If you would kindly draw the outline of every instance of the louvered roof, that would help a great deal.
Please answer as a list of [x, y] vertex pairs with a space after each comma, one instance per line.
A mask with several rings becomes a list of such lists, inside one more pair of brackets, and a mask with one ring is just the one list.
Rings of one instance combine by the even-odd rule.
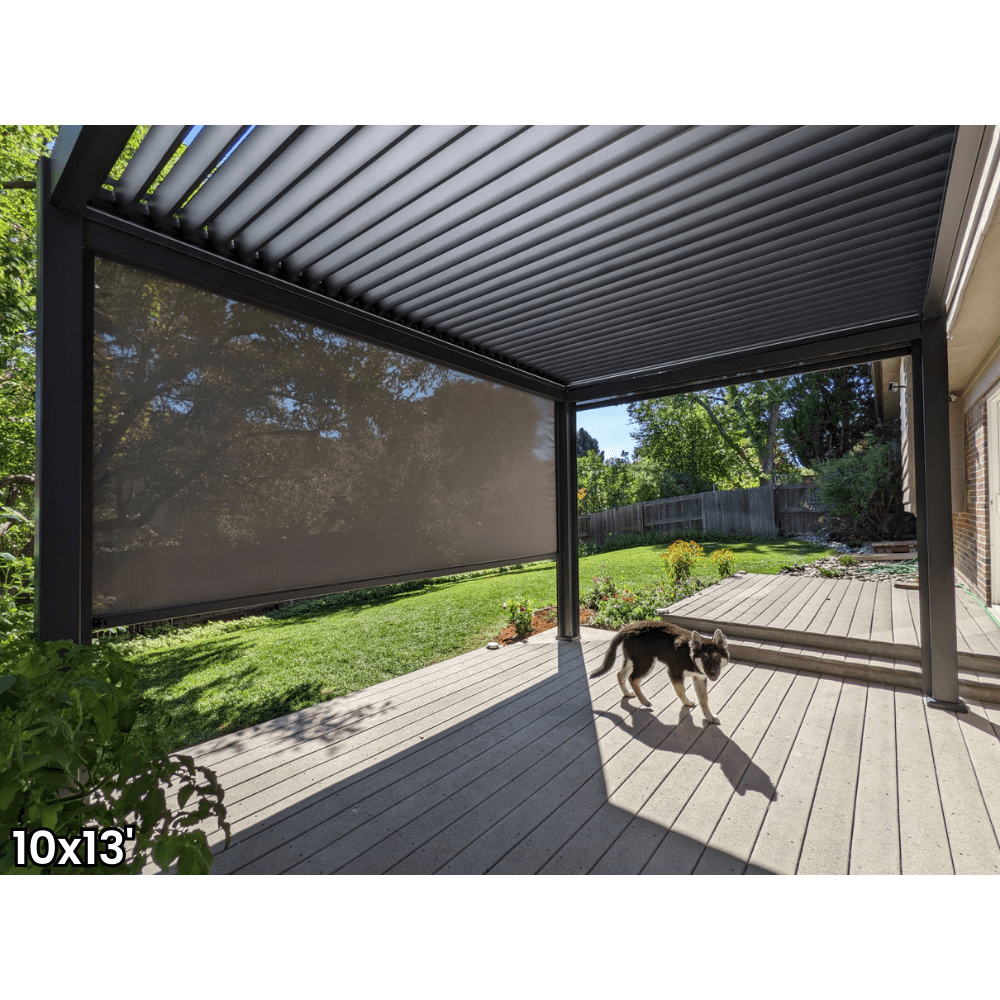
[[956, 128], [943, 126], [376, 126], [206, 126], [176, 155], [193, 126], [151, 126], [122, 172], [87, 194], [90, 206], [131, 219], [413, 328], [456, 340], [573, 389], [664, 367], [695, 363], [920, 318], [928, 285]]

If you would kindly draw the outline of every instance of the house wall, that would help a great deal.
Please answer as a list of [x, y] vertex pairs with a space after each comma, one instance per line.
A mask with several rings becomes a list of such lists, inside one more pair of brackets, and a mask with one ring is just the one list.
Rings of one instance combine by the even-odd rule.
[[956, 425], [962, 430], [961, 438], [952, 437], [953, 456], [964, 453], [964, 483], [953, 466], [953, 523], [956, 577], [988, 604], [993, 603], [990, 582], [989, 506], [987, 454], [987, 394], [983, 393], [969, 408], [956, 401], [964, 412], [963, 420], [953, 422], [953, 432]]

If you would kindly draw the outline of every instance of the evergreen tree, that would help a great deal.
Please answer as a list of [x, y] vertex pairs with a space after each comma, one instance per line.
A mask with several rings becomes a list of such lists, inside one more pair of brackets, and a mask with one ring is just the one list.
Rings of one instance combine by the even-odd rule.
[[600, 454], [598, 441], [583, 428], [579, 427], [577, 434], [577, 457], [581, 458], [591, 451]]
[[851, 451], [877, 424], [874, 395], [867, 365], [857, 365], [833, 370], [809, 373], [793, 377], [788, 397], [795, 403], [786, 407], [786, 413], [781, 422], [781, 430], [786, 444], [802, 466], [812, 468], [820, 463], [840, 458]]

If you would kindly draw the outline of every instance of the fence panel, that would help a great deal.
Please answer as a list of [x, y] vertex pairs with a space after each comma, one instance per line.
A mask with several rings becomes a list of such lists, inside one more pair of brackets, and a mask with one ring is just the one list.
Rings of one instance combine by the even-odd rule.
[[777, 535], [774, 502], [774, 488], [770, 485], [752, 488], [714, 492], [702, 494], [704, 532], [772, 537]]
[[812, 483], [808, 483], [778, 486], [775, 491], [775, 513], [779, 534], [786, 536], [805, 533], [815, 533], [819, 528], [820, 513], [804, 505], [813, 488]]
[[753, 488], [710, 492], [650, 501], [579, 516], [578, 522], [579, 538], [602, 544], [612, 533], [617, 534], [655, 530], [666, 532], [700, 531], [764, 537], [817, 532], [820, 513], [804, 506], [812, 487], [810, 483], [774, 486], [769, 484]]
[[696, 494], [645, 502], [639, 505], [642, 509], [643, 530], [656, 530], [664, 532], [687, 531], [691, 530], [695, 531], [702, 530], [702, 503], [701, 494]]

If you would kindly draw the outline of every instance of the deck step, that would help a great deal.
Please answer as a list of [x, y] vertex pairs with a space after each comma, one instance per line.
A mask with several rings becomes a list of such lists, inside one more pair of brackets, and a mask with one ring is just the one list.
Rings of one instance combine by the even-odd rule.
[[[921, 689], [921, 669], [919, 661], [861, 653], [822, 649], [785, 642], [763, 641], [737, 637], [728, 639], [731, 658], [762, 665], [784, 667], [916, 689]], [[959, 666], [959, 691], [963, 698], [1000, 704], [1000, 675], [981, 672]]]
[[[920, 646], [847, 637], [831, 634], [819, 635], [814, 633], [743, 623], [728, 622], [714, 618], [678, 614], [661, 611], [661, 619], [684, 628], [709, 634], [720, 627], [728, 639], [751, 640], [780, 647], [788, 645], [800, 648], [809, 648], [822, 654], [829, 653], [851, 654], [863, 657], [875, 657], [919, 664], [921, 657]], [[1000, 679], [1000, 657], [958, 649], [958, 668], [982, 674], [992, 674]]]

